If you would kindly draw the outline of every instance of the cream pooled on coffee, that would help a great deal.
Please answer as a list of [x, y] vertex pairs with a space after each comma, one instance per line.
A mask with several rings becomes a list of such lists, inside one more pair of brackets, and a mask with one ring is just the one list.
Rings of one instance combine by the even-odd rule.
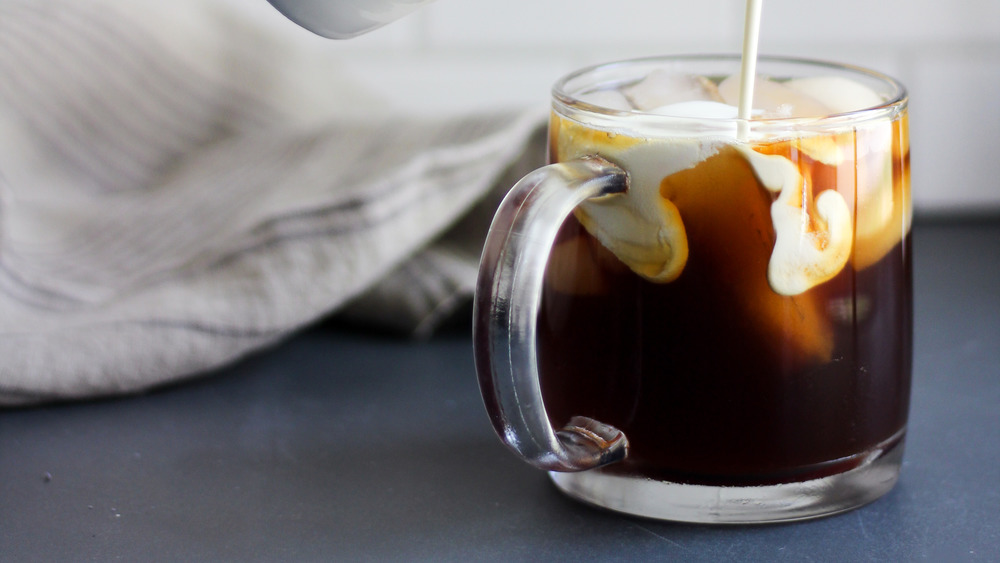
[[[703, 77], [671, 74], [659, 69], [631, 87], [587, 93], [579, 97], [582, 102], [614, 110], [622, 130], [598, 130], [597, 126], [554, 115], [553, 146], [560, 161], [598, 153], [630, 171], [630, 188], [627, 194], [587, 201], [575, 213], [585, 228], [634, 272], [649, 281], [666, 283], [681, 275], [689, 253], [684, 214], [664, 192], [670, 177], [684, 170], [697, 170], [707, 159], [734, 147], [763, 187], [774, 194], [769, 213], [775, 239], [768, 266], [768, 283], [780, 295], [796, 295], [832, 278], [842, 270], [851, 256], [856, 227], [858, 240], [871, 247], [872, 241], [883, 255], [906, 233], [885, 232], [893, 217], [910, 210], [893, 209], [893, 186], [891, 166], [893, 136], [891, 129], [866, 135], [861, 143], [841, 143], [836, 132], [771, 138], [759, 135], [743, 142], [736, 139], [736, 99], [738, 78], [726, 78], [717, 84]], [[845, 78], [831, 76], [777, 81], [758, 76], [754, 90], [754, 119], [824, 116], [877, 106], [886, 101], [865, 86]], [[797, 164], [782, 154], [767, 154], [783, 143], [812, 160], [832, 166], [857, 158], [858, 170], [857, 196], [859, 207], [856, 226], [846, 197], [836, 189], [823, 189], [816, 194]], [[655, 116], [675, 116], [683, 131], [664, 133], [662, 119]], [[866, 261], [873, 262], [881, 256], [873, 254]], [[683, 118], [699, 119], [697, 126]]]

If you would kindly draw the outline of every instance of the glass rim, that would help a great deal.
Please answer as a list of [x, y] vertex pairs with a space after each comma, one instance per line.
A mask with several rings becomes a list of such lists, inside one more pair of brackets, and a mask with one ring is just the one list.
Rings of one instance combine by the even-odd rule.
[[[733, 125], [742, 121], [739, 117], [700, 117], [674, 116], [633, 109], [625, 110], [606, 107], [579, 99], [568, 87], [575, 82], [590, 76], [598, 76], [601, 72], [662, 63], [695, 63], [699, 62], [726, 63], [735, 63], [738, 72], [741, 54], [683, 54], [651, 56], [625, 59], [594, 64], [575, 70], [556, 81], [551, 90], [551, 96], [555, 107], [614, 121], [626, 117], [642, 116], [647, 124], [660, 123], [673, 125], [682, 124], [704, 124], [713, 128]], [[759, 65], [778, 65], [782, 64], [817, 69], [827, 69], [833, 72], [861, 77], [878, 82], [887, 87], [887, 100], [877, 105], [822, 115], [803, 117], [773, 117], [748, 120], [750, 130], [760, 130], [841, 127], [848, 123], [856, 123], [885, 117], [903, 110], [908, 105], [908, 92], [903, 84], [891, 76], [865, 67], [816, 59], [785, 56], [759, 55], [758, 60], [758, 77], [760, 73]], [[595, 86], [600, 82], [592, 79], [583, 86]], [[584, 88], [577, 88], [575, 92], [580, 93]]]

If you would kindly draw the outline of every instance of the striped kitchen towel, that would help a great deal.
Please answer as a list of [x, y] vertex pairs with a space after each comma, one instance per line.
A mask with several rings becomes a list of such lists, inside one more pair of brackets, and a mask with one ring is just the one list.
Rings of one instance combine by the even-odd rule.
[[481, 238], [496, 196], [521, 172], [539, 164], [542, 154], [538, 111], [517, 111], [434, 119], [384, 115], [384, 106], [341, 74], [333, 58], [310, 51], [312, 45], [244, 14], [229, 0], [0, 0], [0, 404], [13, 405], [130, 393], [203, 373], [276, 341], [320, 317], [339, 310], [414, 332], [428, 332], [442, 313], [471, 294]]

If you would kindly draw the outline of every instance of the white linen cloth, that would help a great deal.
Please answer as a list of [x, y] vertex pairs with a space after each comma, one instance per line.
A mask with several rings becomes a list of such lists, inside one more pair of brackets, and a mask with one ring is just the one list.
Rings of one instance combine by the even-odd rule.
[[221, 0], [0, 0], [0, 404], [13, 405], [135, 392], [205, 372], [276, 341], [320, 317], [345, 308], [351, 315], [421, 333], [432, 329], [439, 315], [471, 295], [482, 232], [500, 191], [543, 158], [540, 111], [514, 111], [436, 119], [379, 116], [379, 103], [338, 73], [336, 62]]

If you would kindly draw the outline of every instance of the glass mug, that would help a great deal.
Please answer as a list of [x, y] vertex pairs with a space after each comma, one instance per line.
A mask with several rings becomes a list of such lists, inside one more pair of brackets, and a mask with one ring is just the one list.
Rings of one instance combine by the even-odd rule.
[[576, 499], [625, 513], [688, 522], [741, 523], [797, 520], [841, 512], [875, 500], [893, 487], [899, 475], [909, 403], [912, 335], [911, 208], [906, 90], [890, 77], [859, 68], [788, 58], [760, 58], [752, 119], [741, 123], [735, 113], [739, 56], [682, 56], [631, 60], [587, 68], [563, 78], [553, 87], [549, 137], [549, 164], [517, 182], [498, 209], [483, 251], [475, 302], [474, 340], [477, 371], [485, 404], [499, 438], [530, 464], [545, 470], [558, 488]]

